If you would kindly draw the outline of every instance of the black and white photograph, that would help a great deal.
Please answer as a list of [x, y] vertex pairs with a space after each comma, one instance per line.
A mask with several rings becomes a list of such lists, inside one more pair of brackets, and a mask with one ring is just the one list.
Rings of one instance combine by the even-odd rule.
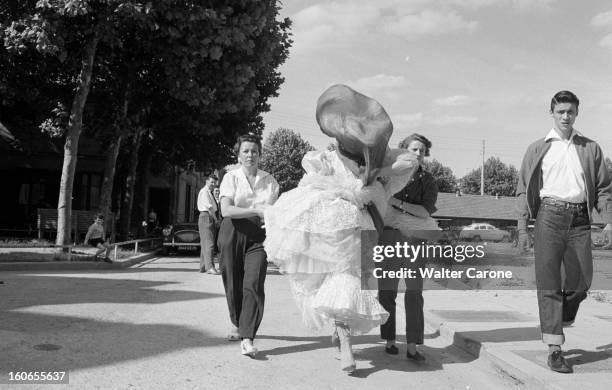
[[612, 5], [609, 1], [525, 0], [208, 0], [0, 0], [0, 287], [0, 389], [358, 389], [555, 390], [612, 388], [612, 71]]

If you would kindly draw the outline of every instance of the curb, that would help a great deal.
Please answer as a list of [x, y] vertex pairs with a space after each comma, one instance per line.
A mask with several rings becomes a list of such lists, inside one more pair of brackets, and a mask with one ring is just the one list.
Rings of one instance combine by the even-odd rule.
[[499, 347], [489, 346], [461, 331], [457, 331], [442, 318], [426, 310], [425, 313], [425, 322], [432, 328], [438, 330], [440, 336], [453, 345], [476, 358], [483, 358], [494, 365], [501, 373], [514, 381], [518, 382], [519, 386], [530, 389], [562, 390], [558, 387], [546, 379], [549, 374], [548, 370], [545, 370], [539, 366], [522, 358], [506, 347]]
[[156, 251], [113, 262], [112, 264], [101, 261], [66, 261], [44, 262], [10, 262], [0, 263], [0, 271], [53, 271], [76, 270], [101, 270], [124, 269], [157, 256], [160, 249]]

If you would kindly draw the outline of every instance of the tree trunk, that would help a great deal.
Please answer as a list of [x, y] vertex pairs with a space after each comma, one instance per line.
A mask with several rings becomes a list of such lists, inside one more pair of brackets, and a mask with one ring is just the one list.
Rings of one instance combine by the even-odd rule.
[[74, 177], [77, 160], [79, 139], [82, 129], [82, 120], [84, 108], [90, 88], [94, 60], [99, 39], [96, 34], [85, 46], [78, 82], [68, 122], [64, 148], [64, 157], [58, 203], [58, 213], [56, 245], [65, 245], [69, 242], [71, 235], [71, 222], [72, 200]]
[[112, 206], [112, 201], [113, 185], [115, 176], [117, 160], [123, 136], [127, 131], [126, 124], [129, 100], [129, 85], [124, 94], [122, 107], [118, 121], [118, 125], [114, 135], [106, 151], [106, 156], [100, 203], [100, 211], [105, 215], [106, 227], [106, 232], [114, 231], [115, 226], [108, 226], [111, 222], [110, 217]]
[[129, 161], [128, 172], [125, 183], [123, 199], [121, 209], [120, 226], [120, 230], [124, 238], [130, 238], [131, 218], [133, 206], [133, 202], [138, 162], [139, 156], [139, 152], [143, 131], [139, 129], [134, 134], [133, 146]]

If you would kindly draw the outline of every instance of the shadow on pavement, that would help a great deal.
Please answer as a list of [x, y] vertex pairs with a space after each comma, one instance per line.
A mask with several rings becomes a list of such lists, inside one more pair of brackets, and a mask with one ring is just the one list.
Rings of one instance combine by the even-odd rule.
[[[114, 365], [124, 361], [141, 359], [181, 350], [214, 346], [227, 343], [224, 339], [212, 337], [202, 330], [185, 326], [168, 324], [137, 324], [121, 322], [112, 322], [69, 316], [59, 316], [18, 312], [4, 312], [0, 333], [13, 333], [11, 339], [5, 338], [0, 345], [2, 355], [10, 358], [0, 365], [0, 374], [12, 371], [44, 368], [48, 371], [59, 370], [75, 370], [106, 365]], [[55, 350], [39, 351], [41, 346], [52, 345]]]
[[158, 304], [162, 303], [223, 297], [223, 294], [219, 294], [181, 290], [172, 290], [160, 289], [160, 287], [180, 283], [168, 281], [151, 281], [128, 279], [117, 279], [73, 276], [39, 275], [20, 275], [6, 280], [2, 286], [2, 298], [0, 302], [0, 310], [4, 311], [31, 306], [54, 305], [65, 305], [87, 303], [153, 303]]

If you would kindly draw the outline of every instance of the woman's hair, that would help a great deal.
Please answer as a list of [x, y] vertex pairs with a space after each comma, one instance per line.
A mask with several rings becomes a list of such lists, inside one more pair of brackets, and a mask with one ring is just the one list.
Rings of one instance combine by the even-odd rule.
[[425, 137], [424, 136], [417, 133], [413, 133], [407, 137], [399, 143], [398, 147], [403, 149], [407, 149], [412, 141], [418, 141], [424, 144], [426, 148], [425, 155], [423, 156], [427, 157], [430, 156], [430, 150], [432, 146], [432, 144], [430, 140], [429, 140]]
[[238, 137], [237, 141], [234, 147], [234, 151], [236, 155], [238, 155], [241, 147], [242, 143], [247, 142], [255, 143], [258, 147], [259, 154], [261, 155], [262, 153], [262, 146], [261, 141], [259, 137], [253, 134], [246, 134]]

